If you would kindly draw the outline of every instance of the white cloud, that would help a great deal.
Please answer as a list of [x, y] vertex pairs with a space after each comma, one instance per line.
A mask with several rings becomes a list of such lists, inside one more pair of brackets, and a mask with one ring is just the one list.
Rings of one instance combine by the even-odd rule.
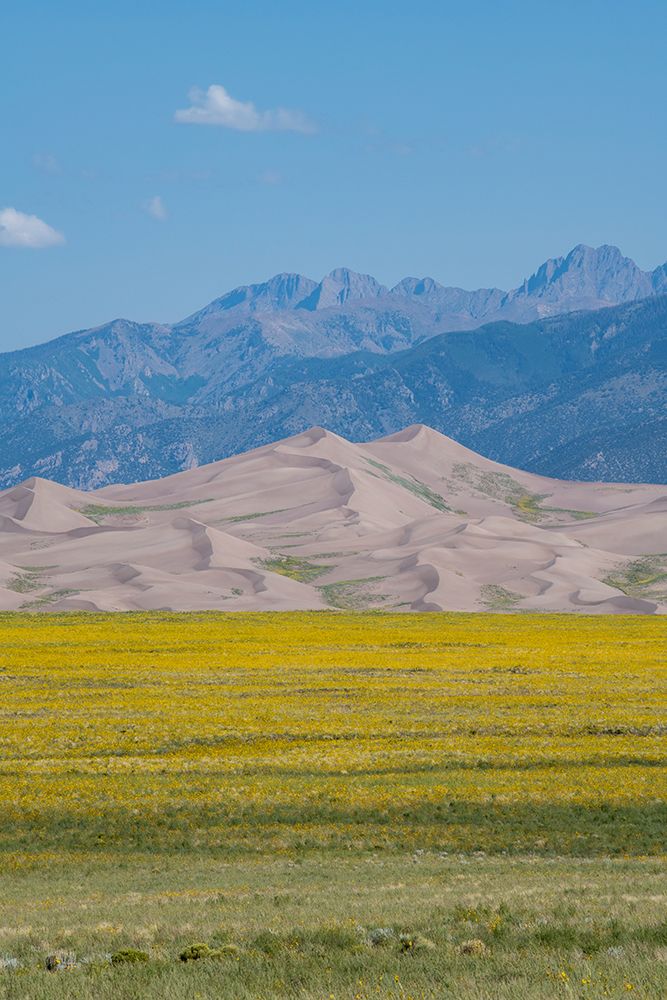
[[252, 102], [242, 102], [234, 99], [222, 85], [213, 84], [205, 92], [195, 87], [188, 93], [193, 106], [175, 112], [175, 121], [181, 123], [208, 125], [215, 125], [242, 131], [292, 131], [310, 134], [316, 130], [313, 125], [302, 112], [280, 108], [260, 112]]
[[12, 247], [39, 248], [54, 246], [65, 242], [64, 235], [53, 228], [36, 216], [23, 213], [11, 207], [0, 209], [0, 246]]
[[145, 207], [146, 212], [158, 221], [164, 221], [167, 217], [167, 211], [161, 196], [157, 195], [146, 202]]

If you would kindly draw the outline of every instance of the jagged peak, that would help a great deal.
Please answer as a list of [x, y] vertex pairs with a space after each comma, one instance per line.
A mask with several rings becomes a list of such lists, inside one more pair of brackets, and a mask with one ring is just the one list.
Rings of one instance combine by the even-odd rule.
[[411, 296], [418, 296], [427, 295], [444, 289], [444, 286], [432, 278], [427, 276], [420, 278], [406, 276], [391, 289], [391, 293], [400, 295]]
[[260, 291], [266, 291], [272, 298], [291, 303], [299, 300], [316, 286], [316, 281], [299, 273], [282, 272], [273, 276], [263, 286], [259, 286]]
[[577, 244], [564, 256], [547, 259], [540, 267], [517, 288], [508, 294], [509, 301], [529, 296], [534, 297], [553, 296], [555, 289], [568, 289], [585, 297], [613, 302], [643, 297], [651, 294], [652, 275], [642, 271], [632, 259], [624, 256], [618, 247], [608, 244], [592, 247], [586, 244]]
[[569, 266], [602, 265], [606, 266], [617, 265], [641, 272], [634, 260], [624, 255], [617, 246], [610, 244], [603, 244], [597, 247], [592, 247], [585, 244], [578, 244], [564, 257], [564, 263]]
[[651, 273], [651, 279], [652, 285], [655, 291], [661, 294], [667, 293], [667, 263], [659, 266]]
[[453, 312], [467, 311], [472, 318], [484, 317], [488, 311], [498, 305], [507, 292], [497, 288], [480, 288], [473, 290], [467, 290], [457, 286], [444, 286], [430, 277], [418, 278], [406, 277], [391, 289], [391, 294], [404, 299], [418, 301], [435, 308]]
[[204, 318], [209, 315], [242, 307], [252, 311], [293, 308], [316, 288], [317, 284], [314, 280], [296, 272], [280, 272], [264, 282], [238, 286], [180, 322], [177, 326], [183, 326]]
[[[436, 307], [456, 310], [469, 308], [471, 317], [481, 319], [500, 305], [500, 298], [507, 304], [530, 295], [540, 297], [544, 290], [556, 285], [561, 279], [569, 282], [579, 276], [586, 281], [589, 295], [599, 289], [601, 299], [614, 301], [614, 286], [620, 282], [618, 301], [640, 297], [667, 289], [667, 264], [659, 266], [652, 272], [644, 272], [614, 244], [605, 244], [595, 247], [579, 242], [564, 255], [548, 258], [517, 287], [507, 292], [493, 287], [468, 290], [455, 286], [444, 285], [429, 276], [420, 277], [406, 276], [389, 290], [373, 276], [344, 266], [334, 268], [318, 282], [297, 272], [281, 272], [263, 282], [243, 285], [233, 289], [175, 326], [182, 327], [214, 314], [238, 308], [252, 312], [299, 309], [313, 312], [354, 302], [369, 301], [387, 296], [433, 303]], [[120, 319], [99, 329], [138, 327], [130, 321]]]
[[355, 271], [347, 267], [342, 266], [332, 269], [323, 281], [327, 278], [340, 282], [347, 286], [358, 283], [379, 289], [384, 288], [372, 275]]
[[340, 267], [334, 269], [320, 281], [309, 296], [299, 304], [299, 308], [306, 309], [312, 311], [340, 305], [352, 300], [371, 299], [387, 294], [389, 290], [378, 282], [373, 276], [357, 272], [345, 267]]

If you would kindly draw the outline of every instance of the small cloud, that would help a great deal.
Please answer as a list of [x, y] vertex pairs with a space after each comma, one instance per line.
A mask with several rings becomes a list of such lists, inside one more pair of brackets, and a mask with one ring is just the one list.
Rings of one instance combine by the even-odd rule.
[[145, 210], [150, 216], [159, 221], [164, 221], [167, 217], [167, 211], [162, 199], [158, 194], [150, 199], [145, 204]]
[[36, 216], [23, 213], [11, 207], [0, 209], [0, 246], [11, 247], [36, 248], [43, 248], [62, 244], [66, 241], [64, 235], [53, 228]]
[[33, 154], [32, 161], [33, 165], [36, 169], [49, 174], [55, 174], [60, 172], [60, 164], [54, 154], [41, 152]]
[[193, 104], [190, 108], [175, 111], [175, 122], [182, 123], [220, 126], [242, 131], [254, 132], [263, 131], [293, 131], [307, 134], [315, 131], [314, 126], [301, 111], [279, 108], [260, 112], [252, 102], [244, 102], [234, 99], [222, 85], [213, 84], [205, 91], [193, 87], [188, 96]]
[[282, 174], [278, 171], [270, 169], [267, 169], [260, 174], [259, 179], [262, 184], [269, 186], [275, 186], [281, 184], [283, 180]]

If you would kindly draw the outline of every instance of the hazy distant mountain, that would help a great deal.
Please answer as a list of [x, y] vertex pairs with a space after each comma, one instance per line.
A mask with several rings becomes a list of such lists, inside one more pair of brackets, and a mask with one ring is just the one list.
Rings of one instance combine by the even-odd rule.
[[624, 257], [616, 247], [605, 246], [595, 249], [579, 244], [564, 258], [549, 259], [521, 286], [508, 294], [503, 306], [507, 317], [522, 321], [527, 318], [526, 308], [535, 309], [534, 316], [542, 316], [582, 309], [595, 309], [608, 305], [641, 299], [667, 291], [667, 269], [664, 265], [651, 272], [642, 272], [631, 259]]
[[[27, 350], [0, 355], [0, 485], [8, 485], [37, 473], [80, 488], [151, 477], [219, 458], [318, 423], [357, 439], [393, 431], [413, 421], [425, 422], [500, 460], [553, 475], [665, 481], [665, 448], [655, 444], [656, 421], [665, 417], [665, 300], [655, 297], [667, 292], [667, 265], [645, 273], [613, 247], [577, 247], [565, 257], [549, 260], [517, 289], [468, 291], [443, 286], [429, 278], [405, 278], [390, 290], [371, 277], [340, 268], [318, 282], [300, 275], [281, 274], [264, 283], [237, 288], [174, 326], [117, 320], [96, 329], [76, 332]], [[547, 317], [645, 300], [636, 307], [533, 323]], [[505, 321], [533, 324], [522, 329]], [[476, 334], [464, 332], [492, 323]]]
[[[260, 386], [232, 394], [232, 406], [241, 428], [253, 428], [241, 446], [270, 441], [272, 433], [290, 434], [316, 420], [346, 437], [363, 441], [414, 422], [426, 423], [495, 460], [541, 474], [571, 479], [667, 483], [667, 295], [607, 309], [548, 318], [522, 325], [500, 321], [475, 330], [442, 334], [399, 354], [380, 356], [360, 352], [343, 359], [312, 359], [286, 363], [274, 370], [272, 392]], [[220, 422], [212, 433], [217, 444], [226, 431]], [[235, 431], [235, 439], [244, 437], [243, 429]]]

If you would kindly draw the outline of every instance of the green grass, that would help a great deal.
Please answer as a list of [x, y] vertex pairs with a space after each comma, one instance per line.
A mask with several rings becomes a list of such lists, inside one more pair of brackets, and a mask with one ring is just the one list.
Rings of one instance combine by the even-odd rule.
[[[464, 1000], [598, 1000], [631, 996], [654, 1000], [667, 997], [667, 933], [665, 877], [667, 806], [662, 790], [664, 721], [660, 700], [666, 624], [657, 617], [342, 614], [322, 612], [305, 615], [120, 614], [0, 615], [0, 769], [4, 782], [0, 817], [0, 1000]], [[381, 577], [322, 586], [360, 594]], [[510, 773], [515, 797], [495, 783]], [[608, 768], [616, 769], [613, 786], [598, 784]], [[48, 956], [60, 956], [59, 971], [46, 971]], [[609, 788], [636, 793], [610, 799]]]
[[554, 507], [542, 507], [541, 510], [547, 513], [553, 513], [562, 515], [570, 518], [573, 520], [588, 520], [599, 516], [597, 513], [589, 511]]
[[18, 567], [19, 572], [12, 576], [5, 584], [6, 588], [17, 593], [29, 593], [44, 588], [46, 585], [43, 576], [48, 570], [58, 568], [54, 565], [41, 565], [32, 567], [22, 566]]
[[37, 568], [31, 569], [26, 568], [21, 572], [17, 573], [8, 579], [4, 587], [14, 592], [23, 594], [41, 589], [44, 585], [42, 577], [42, 570]]
[[490, 585], [483, 585], [480, 589], [480, 599], [482, 604], [490, 610], [507, 611], [511, 610], [523, 599], [523, 595], [509, 590], [499, 585], [488, 584]]
[[[370, 851], [289, 859], [260, 854], [239, 865], [192, 852], [170, 858], [150, 855], [118, 864], [102, 857], [94, 869], [77, 867], [76, 857], [64, 857], [45, 881], [43, 872], [0, 873], [0, 958], [19, 964], [0, 972], [0, 995], [8, 1000], [255, 1000], [274, 998], [309, 1000], [452, 998], [459, 1000], [542, 1000], [636, 996], [656, 1000], [667, 994], [667, 921], [657, 896], [664, 871], [659, 860], [577, 861], [444, 856], [429, 852], [386, 857]], [[60, 952], [70, 956], [75, 967], [63, 972], [46, 972], [45, 957]], [[110, 956], [131, 949], [148, 954], [148, 962], [111, 964]], [[200, 942], [218, 955], [185, 963], [178, 956]], [[470, 953], [469, 941], [482, 941], [483, 954]], [[404, 942], [424, 939], [432, 945], [410, 949]]]
[[175, 502], [170, 504], [148, 505], [129, 505], [111, 506], [95, 504], [89, 504], [77, 509], [79, 513], [98, 524], [108, 516], [126, 516], [137, 515], [148, 512], [178, 510], [192, 507], [201, 504], [211, 502], [212, 498]]
[[304, 583], [309, 583], [323, 575], [334, 567], [327, 565], [315, 564], [306, 559], [292, 556], [279, 555], [261, 561], [261, 566], [270, 571]]
[[227, 523], [238, 523], [246, 521], [259, 519], [273, 514], [285, 512], [286, 508], [266, 511], [246, 513], [248, 514], [235, 515], [223, 518], [218, 523], [222, 524]]
[[413, 477], [405, 477], [394, 472], [384, 464], [372, 459], [367, 458], [366, 461], [375, 468], [381, 471], [384, 479], [400, 486], [439, 511], [450, 511], [451, 509], [442, 496], [426, 484]]
[[453, 474], [456, 480], [462, 481], [479, 493], [508, 504], [512, 507], [519, 518], [530, 523], [536, 523], [555, 515], [565, 516], [575, 520], [586, 520], [597, 516], [594, 512], [544, 506], [543, 502], [549, 495], [531, 493], [507, 473], [482, 470], [469, 463], [456, 463], [453, 467]]
[[328, 605], [334, 608], [345, 610], [357, 610], [367, 608], [388, 600], [388, 595], [377, 594], [372, 585], [386, 578], [382, 576], [374, 576], [366, 578], [362, 578], [321, 585], [319, 589]]
[[[49, 586], [44, 577], [45, 572], [58, 567], [51, 565], [46, 566], [26, 567], [20, 567], [20, 572], [11, 577], [5, 584], [6, 588], [20, 594], [29, 594], [44, 590]], [[41, 593], [21, 605], [21, 610], [37, 610], [56, 602], [62, 598], [78, 594], [78, 590], [66, 588], [50, 589], [45, 593]]]
[[603, 579], [603, 582], [622, 591], [625, 595], [641, 598], [654, 598], [662, 601], [667, 595], [667, 555], [648, 555], [627, 562]]
[[21, 605], [21, 609], [26, 611], [39, 609], [50, 604], [55, 603], [63, 598], [76, 595], [80, 593], [78, 589], [60, 588], [51, 591], [45, 594], [42, 594], [32, 600], [25, 602]]
[[527, 521], [539, 521], [544, 514], [540, 509], [540, 503], [545, 497], [541, 495], [530, 493], [519, 483], [508, 474], [491, 471], [485, 471], [470, 463], [455, 463], [452, 470], [455, 480], [459, 480], [485, 496], [507, 503], [514, 508], [518, 516]]

